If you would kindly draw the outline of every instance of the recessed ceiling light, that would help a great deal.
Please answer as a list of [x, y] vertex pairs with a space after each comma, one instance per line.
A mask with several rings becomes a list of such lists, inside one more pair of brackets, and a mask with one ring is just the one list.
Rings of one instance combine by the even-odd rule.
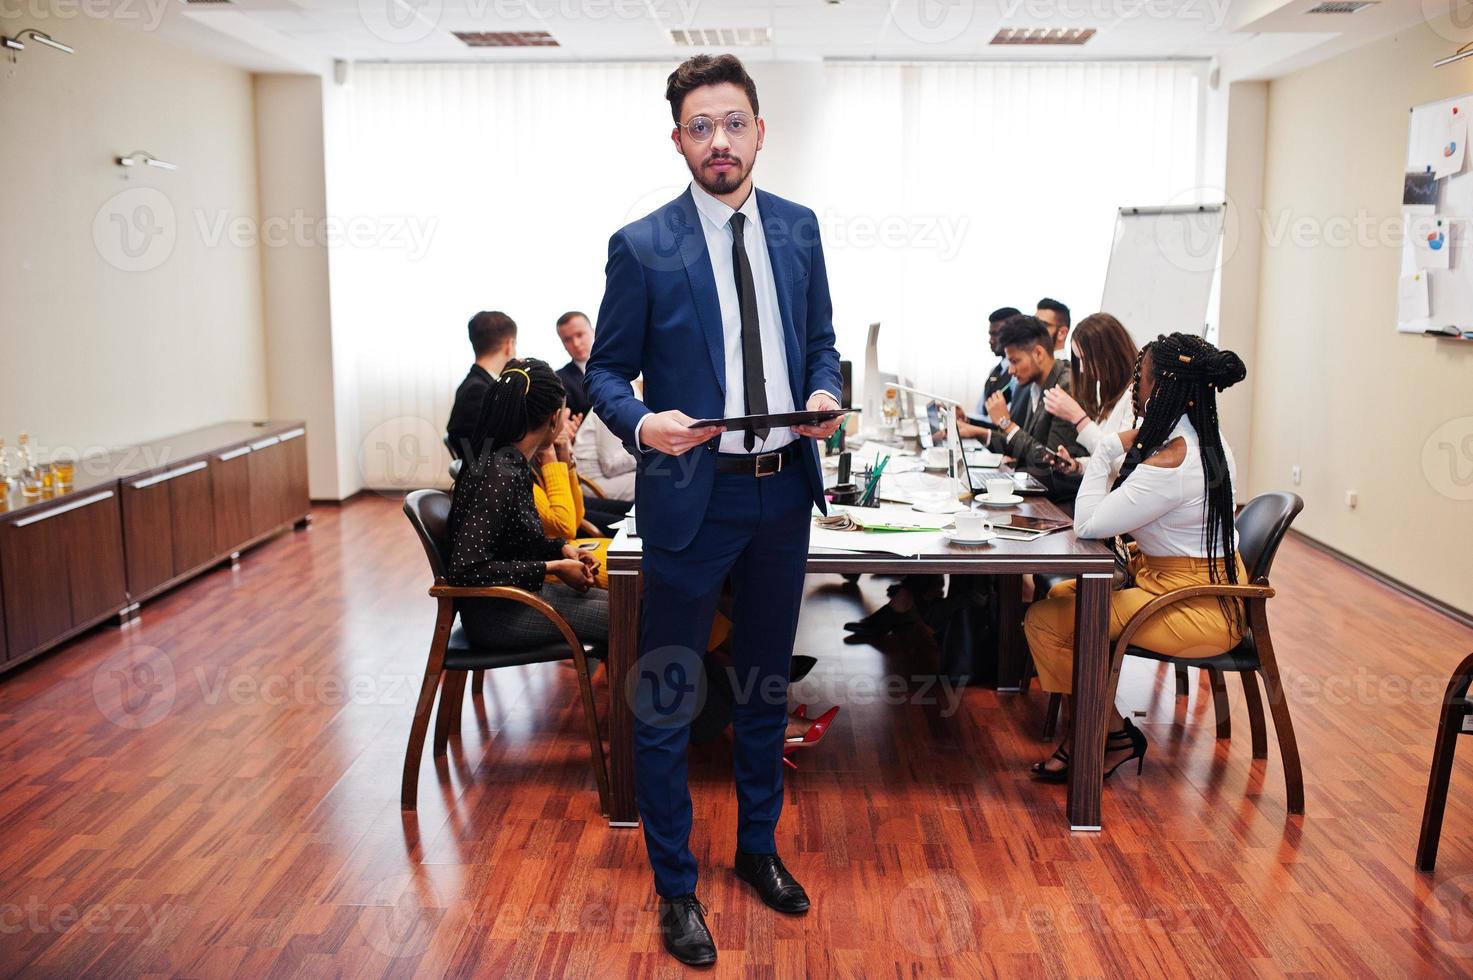
[[453, 32], [455, 36], [468, 46], [473, 47], [556, 47], [561, 45], [548, 31], [522, 31], [520, 32]]
[[672, 29], [668, 32], [672, 42], [679, 46], [724, 47], [758, 46], [772, 44], [771, 29], [767, 27], [743, 28]]
[[999, 30], [989, 43], [993, 45], [1083, 45], [1097, 33], [1095, 28], [1070, 29], [1060, 28], [1004, 28]]

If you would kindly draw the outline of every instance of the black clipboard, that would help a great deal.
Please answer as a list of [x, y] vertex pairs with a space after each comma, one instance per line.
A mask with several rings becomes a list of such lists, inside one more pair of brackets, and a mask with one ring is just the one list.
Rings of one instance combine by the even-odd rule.
[[723, 419], [706, 419], [698, 420], [687, 426], [691, 429], [719, 426], [723, 427], [728, 431], [743, 431], [757, 429], [776, 429], [793, 426], [816, 425], [847, 415], [858, 410], [849, 408], [826, 410], [810, 410], [788, 413], [743, 416]]

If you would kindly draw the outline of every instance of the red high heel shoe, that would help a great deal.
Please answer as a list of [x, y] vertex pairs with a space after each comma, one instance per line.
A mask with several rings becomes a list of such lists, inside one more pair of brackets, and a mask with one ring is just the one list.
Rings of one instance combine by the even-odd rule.
[[[840, 706], [836, 705], [815, 720], [802, 737], [786, 740], [783, 749], [783, 763], [794, 770], [799, 767], [787, 757], [793, 752], [799, 749], [811, 747], [821, 741], [828, 727], [840, 710]], [[806, 704], [799, 706], [795, 713], [797, 717], [806, 720]]]

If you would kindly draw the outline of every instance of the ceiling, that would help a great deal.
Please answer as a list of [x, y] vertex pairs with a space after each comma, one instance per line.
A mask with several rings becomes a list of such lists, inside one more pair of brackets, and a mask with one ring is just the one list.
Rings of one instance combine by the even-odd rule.
[[[158, 15], [152, 27], [170, 39], [214, 57], [257, 71], [322, 71], [333, 61], [672, 61], [716, 45], [684, 46], [671, 41], [670, 30], [766, 29], [768, 43], [728, 48], [749, 60], [876, 59], [887, 60], [1007, 60], [1186, 59], [1215, 60], [1227, 79], [1273, 77], [1446, 12], [1450, 3], [1470, 0], [1385, 0], [1352, 14], [1310, 14], [1317, 0], [817, 0], [210, 0], [110, 0], [115, 10], [147, 8]], [[1002, 27], [1093, 28], [1097, 33], [1083, 46], [1026, 46], [989, 44]], [[454, 36], [454, 32], [548, 32], [558, 46], [472, 48]]]

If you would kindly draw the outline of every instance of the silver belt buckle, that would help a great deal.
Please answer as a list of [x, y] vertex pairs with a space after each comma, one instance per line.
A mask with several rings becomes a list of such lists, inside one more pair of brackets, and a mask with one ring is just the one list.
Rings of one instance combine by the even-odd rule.
[[768, 453], [760, 454], [755, 457], [755, 475], [759, 478], [774, 475], [780, 472], [782, 468], [783, 458], [780, 450]]

